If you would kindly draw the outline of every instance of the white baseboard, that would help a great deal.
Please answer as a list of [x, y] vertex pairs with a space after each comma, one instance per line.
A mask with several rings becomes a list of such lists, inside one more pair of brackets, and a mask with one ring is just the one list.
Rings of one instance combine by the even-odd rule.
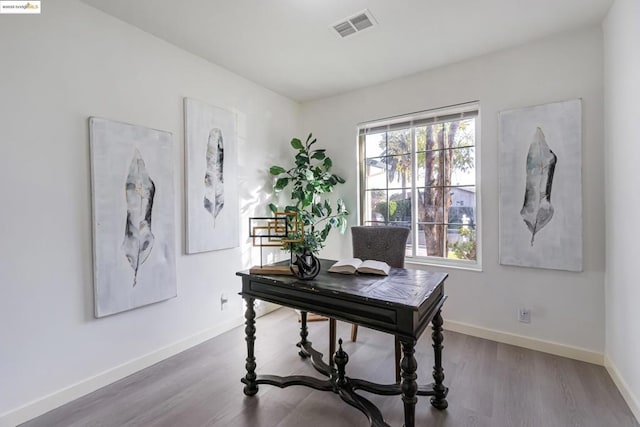
[[605, 355], [604, 365], [609, 374], [628, 405], [631, 411], [635, 415], [636, 421], [640, 422], [640, 401], [631, 390], [620, 374], [617, 368], [609, 358]]
[[32, 419], [87, 394], [150, 366], [212, 338], [243, 324], [245, 318], [237, 316], [217, 326], [198, 333], [165, 347], [142, 356], [57, 391], [0, 415], [0, 427], [12, 427]]
[[599, 365], [604, 365], [604, 354], [581, 348], [544, 340], [532, 338], [520, 335], [476, 326], [460, 322], [445, 320], [444, 325], [444, 329], [507, 344], [556, 355]]

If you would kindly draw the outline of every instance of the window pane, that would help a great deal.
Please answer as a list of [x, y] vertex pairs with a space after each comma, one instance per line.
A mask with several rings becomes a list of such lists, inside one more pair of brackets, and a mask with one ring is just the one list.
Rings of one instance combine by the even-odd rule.
[[475, 119], [468, 119], [457, 122], [459, 127], [456, 130], [453, 140], [454, 141], [452, 147], [456, 147], [475, 146]]
[[475, 185], [475, 147], [467, 147], [469, 148], [451, 149], [448, 159], [451, 163], [451, 178], [450, 185]]
[[413, 256], [413, 248], [412, 250], [413, 244], [413, 233], [409, 233], [409, 236], [408, 236], [405, 254], [407, 257]]
[[387, 165], [384, 158], [371, 158], [366, 160], [366, 168], [365, 185], [366, 189], [386, 189], [387, 185]]
[[386, 150], [386, 133], [378, 133], [374, 134], [367, 134], [365, 138], [365, 157], [369, 158], [374, 157], [378, 157], [384, 155]]
[[476, 252], [476, 232], [475, 227], [465, 225], [456, 229], [448, 228], [448, 257], [450, 258], [468, 260], [476, 260], [477, 255]]
[[446, 226], [441, 224], [420, 223], [418, 226], [419, 231], [418, 236], [418, 245], [416, 249], [416, 255], [421, 256], [442, 257], [446, 257], [447, 253], [446, 236], [445, 230]]
[[438, 124], [434, 125], [416, 127], [416, 131], [417, 151], [429, 151], [444, 148], [443, 143], [443, 137], [444, 137], [442, 124]]
[[420, 223], [416, 226], [418, 226], [418, 233], [416, 245], [416, 256], [425, 256], [427, 255], [426, 248], [426, 237], [424, 231], [425, 229], [424, 224]]
[[437, 151], [418, 152], [416, 158], [418, 163], [417, 168], [417, 181], [416, 185], [423, 186], [432, 186], [443, 185], [442, 178], [442, 173], [444, 166], [444, 158], [442, 149]]
[[389, 188], [402, 188], [411, 187], [412, 183], [412, 179], [411, 155], [401, 155], [399, 156], [391, 156], [383, 158], [383, 162], [387, 165], [388, 183]]
[[384, 190], [365, 191], [365, 205], [364, 216], [366, 221], [372, 221], [376, 223], [383, 224], [387, 221], [388, 214], [387, 199], [387, 192]]
[[407, 188], [403, 189], [389, 190], [389, 221], [394, 223], [390, 225], [396, 225], [410, 228], [412, 219], [411, 200], [411, 189]]
[[450, 224], [465, 225], [475, 225], [476, 221], [475, 214], [476, 198], [475, 187], [471, 186], [472, 187], [454, 187], [450, 188], [451, 204], [449, 208], [448, 221]]
[[445, 197], [449, 198], [445, 191], [445, 187], [437, 187], [435, 188], [422, 188], [418, 189], [418, 195], [419, 203], [418, 207], [419, 219], [424, 222], [435, 223], [445, 223], [446, 219], [444, 218], [445, 206]]
[[387, 155], [397, 155], [411, 153], [412, 149], [411, 133], [409, 129], [400, 129], [402, 130], [389, 131], [387, 134], [388, 142]]

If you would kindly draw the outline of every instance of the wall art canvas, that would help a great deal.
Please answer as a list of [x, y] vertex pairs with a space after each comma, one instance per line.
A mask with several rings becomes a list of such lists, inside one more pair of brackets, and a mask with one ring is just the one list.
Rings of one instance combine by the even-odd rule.
[[93, 216], [95, 317], [102, 317], [171, 298], [177, 296], [175, 241], [174, 147], [171, 133], [94, 117], [89, 119], [90, 131]]
[[237, 247], [239, 243], [239, 221], [236, 154], [237, 146], [237, 115], [233, 112], [186, 97], [184, 101], [185, 117], [187, 222], [186, 250], [189, 254]]
[[509, 265], [575, 271], [582, 271], [582, 196], [581, 155], [581, 100], [571, 100], [507, 111], [499, 112], [500, 186], [499, 190], [500, 264]]

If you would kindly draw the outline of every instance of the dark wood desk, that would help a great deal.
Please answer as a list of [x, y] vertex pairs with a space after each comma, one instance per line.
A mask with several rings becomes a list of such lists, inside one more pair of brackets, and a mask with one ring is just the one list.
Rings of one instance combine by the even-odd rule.
[[[431, 396], [431, 404], [438, 409], [445, 409], [448, 405], [446, 398], [448, 390], [443, 384], [444, 374], [441, 361], [443, 336], [441, 309], [446, 299], [444, 284], [447, 274], [408, 269], [393, 268], [388, 276], [362, 275], [344, 275], [326, 272], [327, 268], [334, 263], [330, 260], [321, 260], [323, 271], [312, 281], [301, 281], [292, 276], [267, 276], [252, 274], [246, 271], [236, 273], [242, 278], [242, 297], [246, 300], [245, 327], [247, 347], [246, 374], [241, 381], [245, 384], [244, 393], [249, 396], [256, 395], [259, 384], [268, 384], [283, 388], [293, 385], [301, 385], [338, 394], [343, 400], [361, 411], [369, 418], [371, 427], [388, 426], [377, 407], [354, 391], [360, 390], [383, 395], [402, 395], [404, 406], [405, 427], [415, 427], [415, 406], [418, 395]], [[348, 356], [343, 350], [341, 344], [328, 364], [322, 360], [322, 354], [313, 349], [307, 338], [308, 334], [306, 318], [306, 311], [361, 325], [397, 336], [402, 345], [401, 383], [384, 385], [348, 377], [345, 372]], [[257, 375], [254, 348], [256, 330], [254, 303], [255, 298], [301, 310], [302, 314], [299, 348], [300, 357], [311, 359], [312, 367], [329, 378], [324, 380], [308, 376], [293, 376]], [[416, 341], [431, 322], [435, 361], [433, 371], [434, 383], [419, 387], [416, 380], [417, 361], [414, 355]]]

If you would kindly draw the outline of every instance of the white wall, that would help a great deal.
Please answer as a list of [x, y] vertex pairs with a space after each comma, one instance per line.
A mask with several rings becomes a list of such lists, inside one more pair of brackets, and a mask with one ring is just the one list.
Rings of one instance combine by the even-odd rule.
[[[0, 15], [0, 424], [15, 422], [104, 384], [169, 354], [241, 323], [240, 280], [233, 273], [258, 261], [257, 252], [251, 249], [247, 236], [247, 216], [266, 213], [262, 188], [268, 180], [267, 170], [281, 152], [286, 152], [290, 138], [298, 133], [300, 105], [74, 0], [43, 1], [43, 15]], [[176, 227], [178, 298], [97, 320], [93, 314], [91, 203], [88, 128], [88, 116], [97, 116], [173, 132], [175, 148]], [[240, 248], [188, 256], [184, 255], [183, 97], [189, 96], [239, 112], [241, 117], [239, 138]], [[220, 294], [224, 291], [230, 300], [223, 312], [220, 307]]]
[[638, 167], [640, 163], [640, 131], [638, 125], [640, 114], [640, 57], [637, 52], [640, 44], [640, 28], [638, 21], [640, 14], [640, 3], [636, 0], [616, 0], [609, 12], [604, 24], [605, 70], [606, 196], [607, 271], [606, 276], [606, 355], [610, 371], [638, 419], [640, 419], [640, 283], [638, 277], [638, 243], [640, 236], [637, 218], [640, 211], [640, 194], [636, 188], [638, 181]]
[[[451, 269], [445, 288], [450, 297], [443, 312], [446, 319], [488, 329], [585, 349], [602, 358], [604, 347], [604, 241], [603, 114], [602, 33], [595, 27], [554, 37], [530, 44], [323, 100], [303, 104], [303, 130], [312, 131], [329, 150], [329, 154], [351, 165], [347, 173], [346, 202], [353, 212], [352, 223], [356, 220], [357, 193], [356, 125], [361, 122], [470, 101], [479, 100], [481, 107], [481, 165], [483, 273]], [[498, 168], [497, 113], [502, 110], [576, 98], [583, 98], [583, 164], [584, 272], [578, 273], [500, 266], [498, 260]], [[346, 256], [351, 251], [349, 233], [333, 239], [324, 252], [334, 256]], [[532, 308], [531, 325], [517, 322], [517, 310], [520, 305]]]

